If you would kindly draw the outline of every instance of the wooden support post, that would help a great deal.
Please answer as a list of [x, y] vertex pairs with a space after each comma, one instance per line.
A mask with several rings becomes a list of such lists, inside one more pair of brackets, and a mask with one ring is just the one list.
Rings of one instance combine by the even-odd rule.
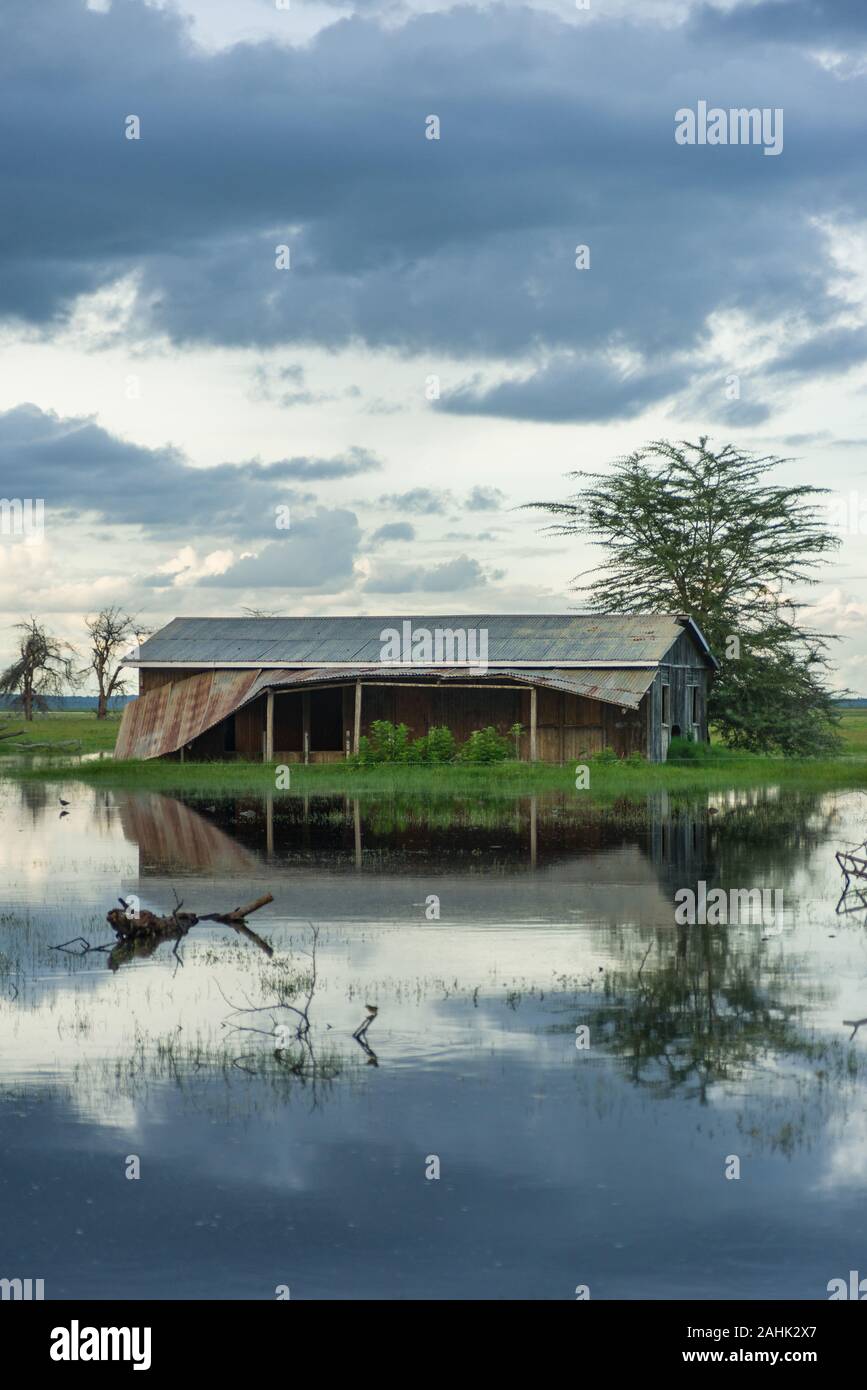
[[529, 760], [534, 763], [537, 759], [537, 690], [535, 686], [530, 686], [530, 722], [529, 745]]
[[537, 798], [533, 795], [530, 800], [530, 858], [531, 868], [535, 869], [537, 865], [537, 816], [538, 812], [537, 805]]
[[269, 689], [266, 694], [266, 717], [264, 762], [273, 762], [274, 752], [274, 692]]
[[566, 709], [566, 693], [562, 692], [560, 702], [560, 719], [559, 742], [559, 761], [561, 768], [565, 763], [565, 731]]
[[360, 680], [356, 681], [355, 690], [354, 727], [353, 740], [353, 751], [356, 756], [359, 752], [361, 730], [362, 685]]
[[305, 764], [309, 763], [311, 722], [310, 717], [310, 691], [304, 691], [301, 698], [302, 704], [303, 756], [303, 760]]

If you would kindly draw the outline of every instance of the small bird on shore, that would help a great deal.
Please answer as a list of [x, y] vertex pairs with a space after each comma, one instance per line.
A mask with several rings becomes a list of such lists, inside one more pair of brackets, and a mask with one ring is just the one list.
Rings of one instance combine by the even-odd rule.
[[66, 810], [62, 810], [59, 814], [59, 818], [63, 818], [69, 815], [69, 812]]
[[375, 1017], [378, 1012], [378, 1006], [374, 1006], [369, 1004], [365, 1004], [365, 1008], [366, 1008], [371, 1017]]
[[62, 807], [66, 807], [71, 804], [62, 798], [58, 798], [59, 803]]

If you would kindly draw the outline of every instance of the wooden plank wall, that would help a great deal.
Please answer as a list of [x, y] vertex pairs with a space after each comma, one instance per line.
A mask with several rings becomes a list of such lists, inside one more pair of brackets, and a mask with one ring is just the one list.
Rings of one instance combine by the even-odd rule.
[[[702, 653], [689, 634], [685, 630], [670, 648], [645, 699], [648, 710], [649, 758], [653, 761], [663, 761], [662, 688], [663, 684], [669, 685], [670, 729], [678, 725], [683, 736], [693, 735], [704, 741], [708, 736], [707, 706], [712, 674]], [[691, 718], [692, 686], [698, 686], [698, 722], [694, 729]]]
[[462, 742], [474, 731], [491, 725], [504, 735], [515, 723], [529, 724], [529, 691], [520, 689], [485, 689], [483, 685], [474, 688], [458, 687], [381, 686], [373, 685], [363, 687], [362, 704], [362, 733], [369, 734], [371, 724], [377, 720], [387, 720], [395, 724], [406, 723], [414, 737], [421, 737], [432, 727], [445, 725], [450, 728], [458, 741]]
[[644, 754], [646, 748], [646, 717], [643, 711], [623, 710], [618, 706], [569, 693], [539, 687], [538, 692], [537, 715], [537, 746], [539, 759], [546, 762], [567, 763], [591, 756], [609, 745], [621, 757], [636, 751]]
[[265, 726], [266, 698], [264, 693], [235, 712], [235, 736], [236, 754], [253, 759], [262, 758], [264, 750], [263, 738]]
[[[518, 722], [525, 728], [519, 744], [521, 758], [529, 757], [530, 688], [494, 689], [476, 688], [443, 688], [364, 686], [362, 708], [362, 732], [368, 733], [373, 720], [382, 719], [406, 723], [416, 738], [435, 726], [446, 724], [461, 743], [475, 730], [491, 725], [503, 736]], [[646, 711], [622, 711], [620, 707], [539, 686], [537, 693], [537, 756], [541, 762], [563, 763], [589, 756], [607, 744], [623, 755], [646, 749]]]

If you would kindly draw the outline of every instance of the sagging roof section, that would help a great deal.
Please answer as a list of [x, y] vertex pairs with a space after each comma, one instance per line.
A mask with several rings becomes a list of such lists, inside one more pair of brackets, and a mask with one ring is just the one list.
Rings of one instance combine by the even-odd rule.
[[132, 666], [219, 665], [274, 667], [284, 665], [330, 663], [380, 666], [384, 629], [402, 630], [407, 621], [415, 628], [487, 632], [487, 662], [502, 666], [519, 662], [526, 665], [553, 666], [566, 662], [659, 662], [686, 627], [711, 663], [715, 663], [697, 626], [689, 619], [672, 615], [561, 614], [557, 615], [426, 615], [410, 618], [399, 616], [264, 618], [177, 618], [147, 640], [125, 664]]
[[484, 672], [469, 672], [463, 669], [444, 671], [440, 668], [420, 666], [395, 671], [378, 664], [343, 668], [338, 672], [332, 669], [262, 671], [246, 698], [245, 703], [269, 687], [276, 690], [327, 683], [343, 683], [356, 680], [394, 683], [420, 681], [425, 683], [510, 682], [547, 687], [635, 710], [655, 677], [657, 668], [626, 670], [610, 668], [567, 670], [552, 668], [530, 669], [504, 666], [492, 667]]
[[177, 751], [199, 735], [225, 718], [244, 703], [259, 674], [255, 671], [208, 671], [171, 684], [165, 684], [137, 698], [125, 707], [114, 753], [116, 759], [149, 759]]

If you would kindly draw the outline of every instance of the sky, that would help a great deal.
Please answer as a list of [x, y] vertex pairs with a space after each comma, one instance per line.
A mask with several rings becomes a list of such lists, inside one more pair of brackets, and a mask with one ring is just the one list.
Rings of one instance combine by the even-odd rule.
[[[781, 457], [778, 481], [822, 486], [843, 545], [814, 588], [797, 593], [814, 625], [835, 636], [835, 683], [867, 696], [867, 179], [867, 9], [862, 0], [592, 0], [450, 5], [439, 0], [287, 0], [4, 0], [0, 15], [0, 498], [44, 500], [44, 531], [0, 535], [0, 663], [12, 656], [15, 623], [32, 613], [84, 652], [84, 615], [117, 603], [154, 629], [176, 615], [561, 612], [585, 607], [571, 583], [600, 557], [589, 544], [547, 535], [526, 502], [569, 496], [571, 469], [599, 469], [651, 439], [699, 437]], [[700, 107], [775, 112], [783, 140], [776, 155], [763, 143], [679, 143], [676, 113]]]

